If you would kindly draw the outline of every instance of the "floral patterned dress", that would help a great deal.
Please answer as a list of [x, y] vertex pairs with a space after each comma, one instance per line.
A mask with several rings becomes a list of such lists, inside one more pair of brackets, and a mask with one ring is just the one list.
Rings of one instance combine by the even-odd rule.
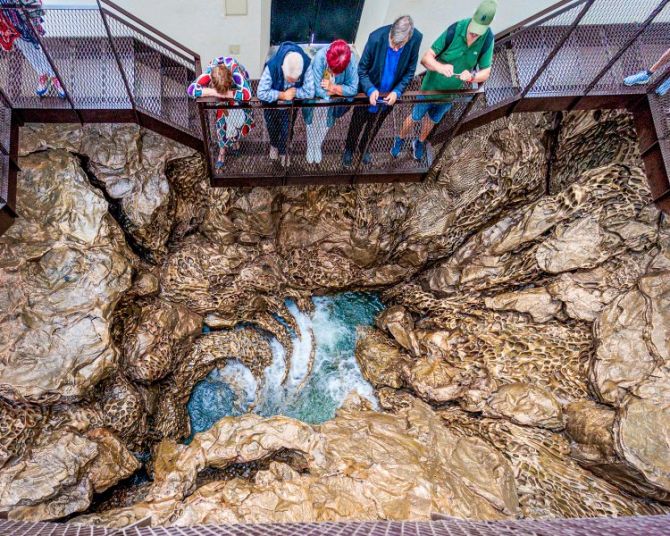
[[[222, 64], [230, 70], [235, 86], [234, 99], [238, 101], [251, 101], [252, 93], [249, 75], [245, 68], [235, 59], [231, 57], [218, 57], [212, 61], [203, 74], [198, 77], [189, 87], [187, 91], [190, 97], [195, 98], [201, 97], [203, 88], [210, 86], [212, 78], [211, 74], [213, 69]], [[255, 125], [252, 109], [235, 109], [229, 110], [219, 109], [216, 116], [217, 120], [216, 126], [219, 148], [228, 148], [234, 145], [243, 137], [247, 136]]]

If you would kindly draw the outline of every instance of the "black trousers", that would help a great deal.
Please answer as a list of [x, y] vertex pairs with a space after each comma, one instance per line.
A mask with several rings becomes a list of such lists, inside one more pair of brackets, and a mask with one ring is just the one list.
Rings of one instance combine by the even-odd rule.
[[348, 131], [345, 150], [354, 153], [358, 141], [358, 149], [361, 153], [365, 150], [369, 140], [374, 140], [385, 120], [392, 111], [392, 107], [388, 106], [381, 106], [375, 114], [368, 111], [369, 106], [355, 106]]
[[285, 155], [287, 152], [287, 144], [289, 133], [290, 113], [288, 109], [267, 109], [263, 111], [269, 136], [271, 146], [277, 148], [280, 155]]

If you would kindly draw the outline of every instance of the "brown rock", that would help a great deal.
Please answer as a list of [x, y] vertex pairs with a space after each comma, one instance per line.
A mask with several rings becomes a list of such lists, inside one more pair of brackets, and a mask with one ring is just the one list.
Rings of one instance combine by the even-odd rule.
[[359, 327], [358, 332], [355, 355], [363, 376], [368, 381], [376, 388], [387, 387], [398, 389], [403, 386], [402, 370], [404, 366], [410, 363], [411, 359], [402, 351], [383, 333], [373, 328]]
[[[148, 500], [135, 506], [78, 518], [76, 522], [122, 527], [148, 515], [153, 525], [236, 522], [267, 522], [394, 519], [429, 519], [431, 512], [438, 511], [456, 516], [483, 519], [514, 518], [519, 508], [512, 473], [504, 457], [484, 441], [472, 438], [458, 438], [444, 426], [430, 408], [415, 401], [396, 415], [374, 413], [351, 402], [332, 421], [313, 427], [282, 417], [264, 419], [251, 415], [220, 420], [210, 431], [198, 435], [189, 447], [167, 444], [159, 452], [161, 463]], [[207, 466], [222, 469], [232, 463], [242, 463], [271, 456], [286, 449], [301, 453], [306, 461], [308, 471], [299, 471], [283, 462], [273, 461], [250, 480], [237, 478], [229, 481], [212, 482], [195, 490], [195, 477], [200, 469]]]
[[529, 384], [519, 383], [502, 385], [491, 397], [483, 414], [488, 417], [506, 418], [517, 424], [525, 426], [531, 426], [553, 430], [560, 430], [564, 427], [562, 407], [549, 391]]
[[118, 357], [109, 334], [109, 324], [117, 300], [130, 285], [129, 255], [116, 224], [109, 215], [106, 201], [89, 183], [76, 158], [63, 152], [47, 151], [21, 159], [21, 193], [18, 209], [22, 217], [0, 240], [0, 356], [0, 381], [21, 396], [38, 400], [54, 395], [74, 398], [83, 396], [115, 366]]
[[375, 322], [379, 328], [388, 332], [402, 348], [411, 353], [414, 357], [418, 357], [420, 352], [419, 345], [414, 332], [414, 322], [410, 313], [404, 307], [398, 306], [391, 306], [380, 313]]

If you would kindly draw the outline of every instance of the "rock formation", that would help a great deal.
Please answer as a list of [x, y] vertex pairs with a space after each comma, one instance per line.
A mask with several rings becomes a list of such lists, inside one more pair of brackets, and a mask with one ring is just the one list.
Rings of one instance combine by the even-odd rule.
[[[488, 519], [514, 518], [518, 511], [518, 501], [511, 468], [500, 453], [480, 439], [458, 437], [440, 423], [439, 417], [425, 404], [417, 402], [394, 416], [375, 413], [364, 407], [345, 407], [333, 421], [314, 427], [283, 417], [264, 419], [253, 415], [223, 419], [207, 432], [198, 435], [188, 447], [168, 442], [161, 443], [153, 483], [145, 501], [132, 507], [74, 519], [78, 522], [119, 527], [150, 516], [152, 525], [175, 525], [302, 521], [332, 521], [348, 519], [429, 519], [431, 512], [437, 511], [461, 517]], [[251, 479], [235, 478], [226, 482], [220, 481], [196, 487], [197, 474], [208, 466], [223, 471], [232, 464], [259, 461], [266, 461]], [[284, 450], [294, 455], [279, 462], [272, 458]]]
[[[554, 117], [531, 113], [504, 119], [454, 140], [428, 180], [419, 184], [377, 184], [352, 187], [210, 189], [202, 157], [137, 127], [28, 125], [22, 131], [17, 223], [0, 240], [0, 510], [17, 519], [69, 519], [118, 527], [149, 517], [154, 525], [359, 519], [428, 519], [432, 512], [483, 519], [640, 515], [667, 512], [670, 504], [670, 223], [652, 205], [629, 116], [622, 112], [566, 113], [555, 144], [545, 145]], [[231, 361], [244, 363], [262, 390], [277, 341], [290, 356], [291, 334], [300, 330], [285, 301], [291, 298], [303, 312], [313, 308], [312, 296], [352, 290], [380, 291], [385, 308], [372, 327], [359, 328], [355, 353], [362, 373], [376, 391], [380, 412], [353, 398], [331, 421], [312, 426], [285, 417], [229, 416], [193, 439], [186, 405], [196, 384]]]

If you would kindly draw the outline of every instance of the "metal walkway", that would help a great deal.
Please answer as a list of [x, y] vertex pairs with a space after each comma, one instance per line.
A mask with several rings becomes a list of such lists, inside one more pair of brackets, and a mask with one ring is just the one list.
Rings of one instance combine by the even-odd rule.
[[[444, 100], [445, 95], [421, 94], [419, 76], [363, 149], [371, 155], [369, 163], [358, 156], [349, 167], [341, 161], [350, 127], [356, 135], [361, 127], [350, 124], [354, 115], [349, 109], [329, 131], [323, 146], [323, 162], [311, 165], [306, 159], [307, 135], [303, 114], [307, 111], [368, 106], [364, 95], [351, 101], [313, 101], [268, 105], [255, 100], [244, 105], [202, 99], [197, 104], [187, 98], [185, 88], [201, 70], [199, 56], [107, 0], [101, 0], [95, 8], [49, 8], [45, 16], [46, 35], [41, 37], [41, 53], [62, 81], [68, 98], [39, 98], [33, 94], [38, 76], [20, 51], [0, 52], [0, 112], [4, 115], [0, 135], [0, 233], [10, 225], [15, 215], [18, 126], [26, 122], [134, 122], [206, 153], [214, 186], [239, 186], [305, 184], [354, 184], [364, 182], [423, 181], [454, 136], [516, 112], [615, 108], [630, 109], [634, 114], [653, 197], [660, 207], [670, 212], [670, 119], [668, 98], [657, 97], [653, 90], [670, 75], [668, 65], [655, 75], [650, 86], [625, 87], [623, 77], [653, 64], [670, 45], [670, 0], [564, 0], [497, 35], [492, 78], [479, 89], [448, 95], [455, 105], [431, 135], [431, 149], [422, 161], [414, 160], [410, 149], [394, 160], [389, 153], [393, 138], [419, 98], [426, 102]], [[257, 124], [249, 136], [243, 139], [238, 150], [227, 155], [225, 167], [216, 170], [216, 115], [221, 109], [240, 114], [243, 107], [250, 108]], [[269, 158], [270, 134], [264, 112], [283, 113], [288, 119], [288, 166]]]
[[[649, 86], [626, 87], [622, 80], [628, 75], [649, 67], [670, 47], [670, 8], [668, 0], [564, 0], [497, 35], [492, 78], [479, 90], [451, 95], [455, 106], [431, 134], [431, 149], [421, 162], [415, 161], [410, 149], [394, 160], [389, 153], [393, 138], [417, 100], [439, 101], [439, 95], [420, 95], [418, 77], [382, 125], [377, 136], [366, 145], [371, 158], [369, 163], [356, 159], [350, 168], [343, 165], [342, 158], [353, 113], [346, 113], [328, 133], [324, 146], [324, 159], [319, 165], [307, 163], [306, 155], [306, 131], [302, 114], [306, 108], [342, 106], [342, 101], [328, 104], [296, 103], [283, 106], [269, 106], [257, 101], [245, 106], [252, 109], [257, 126], [235, 155], [227, 158], [225, 167], [219, 170], [213, 166], [216, 156], [215, 114], [218, 109], [233, 110], [240, 106], [202, 98], [200, 105], [204, 115], [203, 129], [214, 185], [235, 186], [379, 182], [422, 180], [455, 136], [516, 112], [619, 108], [634, 112], [653, 195], [659, 205], [669, 212], [668, 183], [670, 156], [668, 101], [655, 96], [654, 90], [670, 73], [668, 67], [655, 75]], [[283, 168], [279, 162], [269, 160], [269, 132], [264, 120], [264, 110], [282, 108], [289, 117], [289, 165]], [[347, 106], [354, 107], [367, 105], [363, 95]]]

